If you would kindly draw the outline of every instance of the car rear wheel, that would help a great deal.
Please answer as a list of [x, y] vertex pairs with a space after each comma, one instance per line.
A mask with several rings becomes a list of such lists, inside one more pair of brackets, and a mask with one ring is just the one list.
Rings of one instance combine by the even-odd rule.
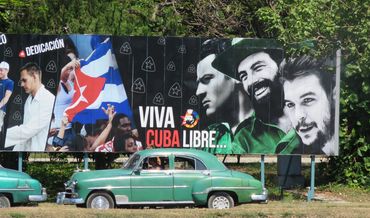
[[219, 209], [226, 209], [234, 207], [234, 201], [233, 199], [228, 193], [224, 192], [216, 192], [211, 195], [208, 200], [208, 208]]
[[88, 197], [86, 205], [87, 205], [87, 208], [101, 209], [105, 209], [114, 208], [114, 201], [110, 195], [108, 193], [104, 192], [95, 192]]
[[5, 195], [0, 195], [0, 208], [7, 208], [11, 206], [10, 202], [8, 198], [9, 197], [3, 196]]

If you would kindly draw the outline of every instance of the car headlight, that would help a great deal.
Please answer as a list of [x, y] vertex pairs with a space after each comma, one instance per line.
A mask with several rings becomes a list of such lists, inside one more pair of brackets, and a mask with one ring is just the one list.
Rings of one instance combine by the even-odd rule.
[[78, 183], [78, 182], [79, 181], [75, 180], [70, 181], [72, 180], [65, 182], [64, 185], [66, 189], [69, 188], [70, 189], [74, 189]]

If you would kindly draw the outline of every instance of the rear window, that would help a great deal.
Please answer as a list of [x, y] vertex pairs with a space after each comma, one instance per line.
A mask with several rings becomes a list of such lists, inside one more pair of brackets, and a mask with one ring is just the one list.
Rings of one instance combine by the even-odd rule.
[[191, 157], [175, 156], [174, 166], [176, 170], [205, 170], [207, 169], [205, 165], [199, 160], [195, 158]]

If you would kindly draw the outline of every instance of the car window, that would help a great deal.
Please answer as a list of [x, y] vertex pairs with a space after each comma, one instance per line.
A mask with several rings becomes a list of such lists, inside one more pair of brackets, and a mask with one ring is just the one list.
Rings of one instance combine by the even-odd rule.
[[141, 165], [143, 170], [168, 170], [169, 168], [169, 159], [168, 157], [154, 156], [150, 156], [152, 157], [147, 157], [142, 161]]
[[207, 169], [205, 165], [199, 160], [195, 158], [191, 157], [186, 157], [176, 156], [175, 159], [174, 165], [175, 169], [180, 170], [205, 170]]
[[200, 160], [196, 159], [196, 170], [207, 170], [207, 168]]
[[134, 168], [138, 163], [140, 159], [140, 155], [139, 154], [135, 154], [131, 156], [128, 161], [124, 164], [123, 168], [126, 169], [134, 169]]

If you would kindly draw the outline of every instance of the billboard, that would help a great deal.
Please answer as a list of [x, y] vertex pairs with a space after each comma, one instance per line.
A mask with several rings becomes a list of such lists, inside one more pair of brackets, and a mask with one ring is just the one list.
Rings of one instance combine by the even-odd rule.
[[231, 39], [212, 38], [115, 36], [97, 35], [28, 35], [2, 34], [0, 47], [1, 111], [3, 121], [0, 150], [6, 151], [59, 152], [108, 152], [131, 153], [141, 149], [156, 148], [187, 148], [204, 150], [216, 154], [307, 154], [338, 155], [338, 96], [339, 84], [338, 55], [333, 53], [317, 59], [307, 55], [296, 57], [286, 57], [283, 47], [276, 40], [235, 38]]

